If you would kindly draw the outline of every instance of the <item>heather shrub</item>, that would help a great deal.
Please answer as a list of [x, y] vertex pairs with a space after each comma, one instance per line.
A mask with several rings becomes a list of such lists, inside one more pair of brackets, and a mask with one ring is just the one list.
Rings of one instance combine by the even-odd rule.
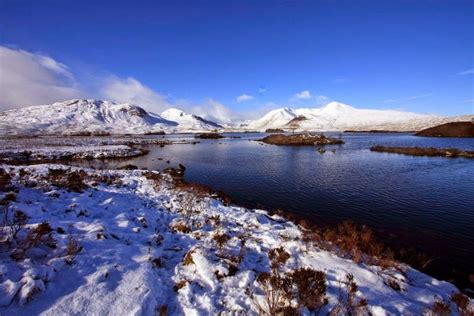
[[312, 313], [318, 313], [321, 308], [328, 303], [328, 299], [326, 297], [326, 275], [323, 271], [318, 271], [306, 268], [301, 268], [294, 271], [291, 275], [291, 280], [295, 287], [296, 292], [295, 294], [300, 311], [304, 306]]

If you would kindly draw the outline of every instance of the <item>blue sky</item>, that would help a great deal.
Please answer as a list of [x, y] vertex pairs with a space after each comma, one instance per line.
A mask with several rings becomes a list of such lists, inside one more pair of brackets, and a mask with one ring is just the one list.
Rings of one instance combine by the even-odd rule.
[[[212, 101], [240, 113], [253, 113], [280, 106], [316, 106], [332, 99], [363, 108], [391, 108], [446, 115], [474, 114], [474, 1], [207, 1], [16, 1], [0, 0], [0, 45], [11, 50], [49, 58], [63, 69], [60, 74], [69, 84], [67, 92], [85, 97], [106, 96], [127, 101], [131, 98], [126, 92], [146, 91], [145, 103], [164, 102], [164, 106], [173, 105], [205, 108]], [[8, 90], [28, 90], [27, 84], [19, 80], [8, 85]], [[12, 68], [14, 63], [2, 57], [1, 65]], [[31, 98], [22, 102], [26, 105], [36, 100], [33, 92]], [[10, 104], [16, 100], [10, 93]], [[50, 98], [61, 98], [64, 93]]]

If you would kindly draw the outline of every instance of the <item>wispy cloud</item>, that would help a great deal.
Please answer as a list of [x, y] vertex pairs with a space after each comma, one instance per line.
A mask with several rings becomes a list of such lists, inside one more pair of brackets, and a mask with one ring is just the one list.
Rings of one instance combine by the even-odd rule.
[[258, 90], [258, 91], [259, 94], [263, 94], [267, 92], [267, 89], [262, 87], [261, 86]]
[[310, 91], [308, 90], [304, 90], [300, 92], [293, 95], [294, 96], [290, 99], [293, 101], [304, 100], [308, 100], [312, 98], [313, 97]]
[[474, 69], [467, 69], [469, 70], [465, 70], [457, 73], [457, 75], [467, 75], [474, 74]]
[[241, 95], [236, 98], [236, 102], [240, 103], [243, 102], [249, 101], [254, 99], [255, 98], [251, 95], [245, 94], [243, 94]]
[[4, 110], [21, 107], [40, 104], [45, 104], [84, 96], [84, 92], [81, 91], [77, 82], [67, 66], [46, 55], [31, 53], [23, 50], [0, 46], [0, 110]]
[[423, 98], [430, 96], [431, 96], [431, 93], [425, 93], [427, 94], [423, 94], [407, 97], [403, 99], [405, 100], [413, 100]]
[[382, 102], [386, 103], [394, 103], [406, 101], [411, 101], [413, 100], [425, 98], [432, 95], [432, 93], [424, 93], [426, 94], [412, 95], [414, 96], [405, 97], [397, 99], [387, 99]]

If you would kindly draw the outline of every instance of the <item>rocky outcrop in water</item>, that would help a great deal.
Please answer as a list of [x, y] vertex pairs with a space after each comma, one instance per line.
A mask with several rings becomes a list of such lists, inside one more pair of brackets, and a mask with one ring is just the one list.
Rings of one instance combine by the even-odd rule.
[[331, 138], [321, 134], [302, 133], [300, 134], [293, 134], [289, 135], [279, 134], [270, 135], [263, 138], [261, 141], [268, 144], [277, 145], [306, 146], [321, 145], [326, 145], [345, 144], [341, 139]]

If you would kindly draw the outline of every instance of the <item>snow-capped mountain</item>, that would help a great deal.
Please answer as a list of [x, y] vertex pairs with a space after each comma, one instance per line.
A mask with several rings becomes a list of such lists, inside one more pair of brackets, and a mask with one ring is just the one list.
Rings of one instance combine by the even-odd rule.
[[[88, 132], [96, 133], [105, 132], [116, 134], [138, 134], [161, 131], [170, 132], [176, 132], [198, 130], [203, 131], [215, 129], [220, 125], [182, 112], [183, 116], [179, 116], [180, 120], [174, 121], [153, 113], [148, 112], [139, 106], [126, 103], [120, 104], [108, 101], [94, 100], [81, 100], [77, 99], [46, 105], [33, 106], [0, 112], [0, 135], [17, 134], [26, 135], [45, 134], [74, 134]], [[172, 118], [173, 114], [166, 117]]]
[[471, 116], [447, 117], [420, 114], [408, 112], [389, 110], [360, 109], [338, 102], [331, 102], [320, 108], [302, 108], [298, 109], [286, 108], [277, 109], [269, 112], [261, 118], [248, 124], [247, 128], [262, 131], [271, 128], [276, 128], [317, 131], [371, 130], [414, 131], [448, 122], [466, 120], [470, 120]]
[[197, 131], [207, 130], [218, 129], [222, 128], [222, 126], [214, 122], [205, 119], [199, 116], [191, 114], [186, 113], [181, 110], [175, 108], [171, 108], [161, 113], [161, 117], [167, 120], [175, 122], [178, 124], [180, 130]]

